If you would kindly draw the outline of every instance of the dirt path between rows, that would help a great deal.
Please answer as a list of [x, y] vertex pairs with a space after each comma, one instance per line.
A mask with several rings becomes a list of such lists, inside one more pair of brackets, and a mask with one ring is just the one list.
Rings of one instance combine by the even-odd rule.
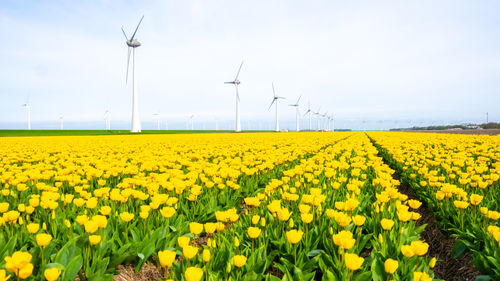
[[[473, 265], [471, 261], [471, 254], [469, 252], [460, 259], [454, 259], [451, 255], [453, 244], [457, 238], [452, 238], [442, 232], [441, 231], [436, 223], [433, 213], [423, 205], [416, 211], [422, 216], [416, 223], [417, 226], [427, 224], [425, 230], [421, 233], [421, 237], [429, 244], [429, 250], [427, 255], [431, 257], [436, 257], [439, 261], [433, 269], [435, 274], [435, 278], [450, 281], [473, 281], [480, 273]], [[408, 196], [408, 199], [414, 199], [419, 200], [415, 196], [412, 189], [407, 185], [402, 183], [397, 187], [399, 192]], [[395, 179], [400, 181], [400, 177], [396, 172], [391, 176]], [[385, 160], [384, 158], [384, 163], [389, 165]]]

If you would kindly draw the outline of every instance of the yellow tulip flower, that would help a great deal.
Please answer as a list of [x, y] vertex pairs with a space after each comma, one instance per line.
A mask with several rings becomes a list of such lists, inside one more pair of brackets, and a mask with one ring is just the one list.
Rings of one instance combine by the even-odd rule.
[[198, 252], [199, 248], [194, 246], [188, 245], [187, 245], [183, 247], [183, 256], [187, 258], [188, 259], [190, 259], [196, 256]]
[[54, 281], [58, 279], [61, 273], [61, 272], [58, 268], [52, 267], [54, 268], [46, 269], [44, 272], [44, 276], [47, 281]]
[[391, 274], [393, 274], [397, 269], [399, 264], [397, 260], [394, 260], [390, 258], [389, 258], [385, 261], [384, 266], [386, 273]]
[[195, 267], [188, 267], [185, 272], [184, 276], [185, 276], [186, 281], [200, 281], [203, 275], [203, 271], [201, 268]]
[[346, 253], [345, 256], [345, 263], [347, 268], [354, 271], [355, 270], [359, 269], [362, 265], [364, 261], [364, 258], [360, 257], [356, 254]]
[[235, 255], [233, 258], [233, 262], [235, 266], [240, 268], [241, 267], [245, 265], [247, 260], [247, 258], [245, 256], [241, 255]]
[[256, 227], [249, 227], [247, 231], [247, 232], [250, 237], [250, 238], [255, 239], [259, 237], [261, 233], [261, 229]]
[[169, 250], [165, 250], [163, 251], [159, 251], [158, 254], [160, 265], [165, 268], [172, 266], [172, 265], [175, 260], [176, 256], [176, 252]]
[[291, 230], [286, 232], [286, 236], [289, 243], [290, 242], [292, 244], [297, 244], [301, 240], [303, 235], [303, 231], [294, 229]]

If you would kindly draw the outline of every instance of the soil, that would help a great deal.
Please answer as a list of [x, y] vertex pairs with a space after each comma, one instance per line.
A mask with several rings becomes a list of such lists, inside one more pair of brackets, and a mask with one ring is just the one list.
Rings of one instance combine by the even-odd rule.
[[120, 265], [116, 268], [119, 272], [120, 270], [120, 274], [114, 276], [114, 281], [143, 281], [156, 280], [154, 281], [160, 280], [165, 275], [162, 269], [158, 268], [152, 264], [144, 264], [140, 271], [136, 273], [133, 266], [131, 265], [126, 266]]

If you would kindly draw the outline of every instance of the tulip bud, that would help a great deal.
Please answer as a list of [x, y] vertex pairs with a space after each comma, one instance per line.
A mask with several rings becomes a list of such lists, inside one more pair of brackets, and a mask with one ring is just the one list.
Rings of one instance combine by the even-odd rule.
[[202, 253], [202, 257], [204, 261], [204, 262], [208, 262], [209, 261], [211, 257], [210, 254], [210, 250], [206, 249], [204, 249]]
[[434, 256], [430, 261], [429, 264], [430, 267], [433, 268], [435, 267], [437, 260]]

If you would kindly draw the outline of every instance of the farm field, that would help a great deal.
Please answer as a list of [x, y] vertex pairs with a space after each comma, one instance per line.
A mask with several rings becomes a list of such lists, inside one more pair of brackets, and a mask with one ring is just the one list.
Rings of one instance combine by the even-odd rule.
[[[280, 133], [202, 134], [12, 137], [0, 138], [0, 280], [119, 280], [125, 270], [137, 278], [147, 269], [151, 280], [354, 280], [429, 280], [443, 278], [434, 270], [440, 261], [430, 254], [432, 246], [423, 237], [427, 225], [421, 223], [421, 210], [425, 208], [435, 216], [435, 222], [445, 235], [458, 238], [453, 245], [452, 258], [460, 258], [467, 254], [472, 256], [469, 266], [479, 270], [478, 280], [498, 280], [500, 276], [500, 183], [500, 136], [487, 136], [389, 132], [324, 132], [320, 133]], [[409, 198], [400, 188], [404, 183], [415, 193], [415, 199]]]

